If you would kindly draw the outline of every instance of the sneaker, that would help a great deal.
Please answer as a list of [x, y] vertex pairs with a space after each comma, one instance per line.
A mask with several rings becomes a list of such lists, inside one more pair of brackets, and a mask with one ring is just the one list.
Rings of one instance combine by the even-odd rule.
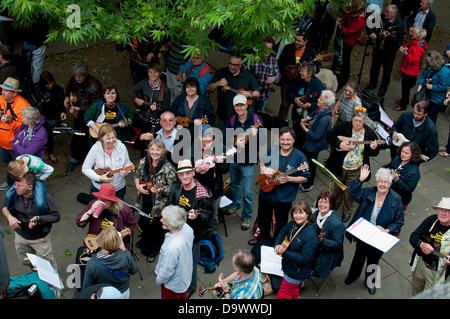
[[7, 190], [12, 186], [10, 185], [6, 182], [5, 182], [1, 184], [0, 185], [0, 189], [1, 191], [6, 190]]
[[250, 224], [251, 224], [250, 220], [243, 220], [241, 224], [241, 229], [244, 230], [248, 230], [250, 228]]
[[300, 185], [299, 188], [299, 192], [307, 192], [311, 190], [312, 190], [313, 186], [312, 185], [307, 187], [305, 187], [302, 185]]

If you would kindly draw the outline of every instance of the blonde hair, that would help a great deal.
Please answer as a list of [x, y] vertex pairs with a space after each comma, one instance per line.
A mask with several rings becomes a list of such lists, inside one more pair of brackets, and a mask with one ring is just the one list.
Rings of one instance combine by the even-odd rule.
[[121, 236], [115, 227], [111, 226], [107, 226], [101, 231], [96, 240], [97, 243], [99, 247], [106, 251], [110, 254], [114, 253], [120, 246], [122, 242]]
[[117, 133], [113, 126], [111, 124], [107, 123], [103, 125], [102, 125], [99, 130], [98, 135], [98, 140], [101, 141], [104, 136], [112, 132], [113, 132], [116, 138], [117, 138]]
[[162, 150], [160, 158], [159, 157], [159, 162], [161, 162], [164, 158], [166, 154], [166, 148], [164, 142], [160, 139], [153, 139], [149, 144], [147, 148], [147, 152], [149, 161], [151, 164], [152, 160], [150, 156], [150, 150], [151, 146], [155, 145], [158, 148]]
[[10, 161], [7, 167], [7, 172], [10, 177], [15, 181], [19, 181], [23, 179], [25, 174], [25, 170], [23, 169], [24, 161], [21, 159], [16, 159], [18, 160], [14, 160]]
[[412, 34], [414, 39], [419, 40], [424, 39], [426, 37], [427, 33], [427, 31], [419, 26], [412, 28]]

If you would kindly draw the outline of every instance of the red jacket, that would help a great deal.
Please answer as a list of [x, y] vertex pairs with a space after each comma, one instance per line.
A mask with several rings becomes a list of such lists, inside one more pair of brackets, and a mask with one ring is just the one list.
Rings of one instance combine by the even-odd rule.
[[425, 52], [427, 47], [427, 43], [424, 38], [421, 40], [412, 40], [402, 46], [403, 47], [408, 48], [408, 54], [403, 57], [400, 68], [401, 72], [407, 75], [411, 76], [415, 76], [419, 75], [420, 71], [420, 64]]
[[341, 18], [343, 22], [342, 31], [343, 38], [343, 42], [350, 45], [356, 45], [358, 40], [365, 25], [366, 20], [366, 16], [364, 10], [354, 16], [352, 14], [352, 12], [346, 14]]

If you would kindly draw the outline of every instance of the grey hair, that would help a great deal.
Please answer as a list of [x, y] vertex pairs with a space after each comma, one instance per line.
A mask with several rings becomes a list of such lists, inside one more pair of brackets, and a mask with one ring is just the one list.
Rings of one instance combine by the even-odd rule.
[[311, 62], [307, 62], [303, 64], [302, 68], [306, 69], [308, 75], [309, 74], [314, 75], [316, 72], [316, 65]]
[[181, 230], [186, 222], [186, 212], [182, 207], [174, 205], [171, 205], [164, 208], [161, 213], [162, 216], [167, 222], [171, 227]]
[[37, 108], [33, 107], [30, 106], [21, 110], [22, 117], [31, 125], [35, 125], [39, 123], [41, 120], [41, 114]]
[[321, 94], [322, 97], [323, 95], [324, 100], [324, 104], [329, 107], [333, 105], [335, 102], [336, 98], [334, 92], [330, 90], [323, 90]]
[[398, 7], [395, 5], [389, 5], [388, 7], [391, 11], [393, 13], [397, 16], [398, 12]]
[[379, 168], [375, 176], [375, 180], [378, 181], [380, 177], [386, 177], [388, 178], [390, 183], [392, 183], [393, 179], [393, 176], [391, 170], [386, 168]]
[[73, 70], [74, 75], [78, 76], [79, 75], [87, 74], [89, 73], [88, 66], [83, 62], [79, 62], [74, 65]]
[[433, 4], [434, 0], [427, 0], [427, 4], [431, 7]]

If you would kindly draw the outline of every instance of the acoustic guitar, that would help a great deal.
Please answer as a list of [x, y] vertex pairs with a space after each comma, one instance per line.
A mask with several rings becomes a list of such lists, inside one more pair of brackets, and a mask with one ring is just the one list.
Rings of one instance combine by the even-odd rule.
[[100, 169], [102, 168], [94, 169], [94, 170], [98, 175], [102, 175], [108, 172], [107, 177], [109, 177], [109, 178], [123, 170], [127, 171], [131, 171], [135, 170], [135, 165], [133, 164], [131, 164], [125, 167], [114, 170], [113, 170], [110, 168], [106, 168]]
[[[237, 94], [241, 94], [243, 92], [247, 92], [252, 93], [252, 91], [251, 90], [239, 89], [234, 89], [228, 86], [225, 86], [221, 88], [224, 90], [228, 90]], [[247, 98], [247, 105], [251, 105], [253, 103], [253, 99]]]
[[[185, 128], [187, 128], [189, 125], [194, 123], [194, 120], [192, 120], [187, 117], [176, 116], [176, 119], [177, 123], [181, 125]], [[204, 116], [200, 119], [202, 122], [203, 123], [208, 123], [208, 118], [205, 116]]]
[[[371, 144], [372, 142], [376, 142], [378, 146], [380, 144], [384, 144], [387, 142], [384, 140], [366, 141], [360, 141], [355, 138], [352, 137], [338, 136], [338, 139], [342, 141], [346, 142], [349, 147], [349, 148], [354, 149], [357, 145], [366, 144]], [[338, 151], [342, 151], [341, 149], [337, 148]]]
[[[91, 251], [96, 251], [99, 247], [96, 241], [98, 234], [87, 234], [87, 235], [85, 238], [84, 242], [87, 248]], [[128, 235], [131, 235], [131, 232], [129, 228], [126, 228], [121, 231], [120, 232], [121, 238], [123, 238]]]
[[319, 60], [321, 60], [324, 58], [320, 55], [317, 55], [315, 58], [309, 61], [300, 62], [294, 65], [289, 65], [285, 67], [285, 75], [291, 80], [295, 79], [300, 72], [301, 69], [304, 63], [315, 62]]
[[271, 177], [269, 177], [265, 174], [260, 174], [258, 178], [258, 183], [262, 191], [267, 193], [268, 192], [272, 191], [275, 187], [280, 185], [279, 179], [293, 174], [299, 171], [304, 171], [308, 169], [309, 169], [309, 167], [308, 163], [303, 163], [302, 165], [298, 167], [291, 170], [285, 171], [287, 172], [281, 173], [280, 171], [276, 171]]
[[[195, 163], [195, 166], [196, 168], [200, 166], [208, 165], [209, 167], [209, 169], [214, 167], [215, 165], [215, 161], [217, 158], [217, 156], [209, 156], [206, 158], [197, 160]], [[230, 156], [236, 153], [237, 151], [238, 150], [234, 147], [232, 147], [225, 153], [221, 155]]]
[[[98, 132], [94, 132], [96, 131], [91, 127], [89, 127], [89, 133], [91, 137], [95, 139], [98, 138]], [[128, 126], [132, 124], [132, 120], [130, 119], [126, 119], [122, 121], [120, 122], [122, 122], [126, 125], [124, 126]], [[94, 123], [95, 126], [99, 129], [103, 126], [107, 124], [108, 123]], [[115, 128], [118, 127], [119, 127], [119, 123], [115, 123], [110, 125]]]

